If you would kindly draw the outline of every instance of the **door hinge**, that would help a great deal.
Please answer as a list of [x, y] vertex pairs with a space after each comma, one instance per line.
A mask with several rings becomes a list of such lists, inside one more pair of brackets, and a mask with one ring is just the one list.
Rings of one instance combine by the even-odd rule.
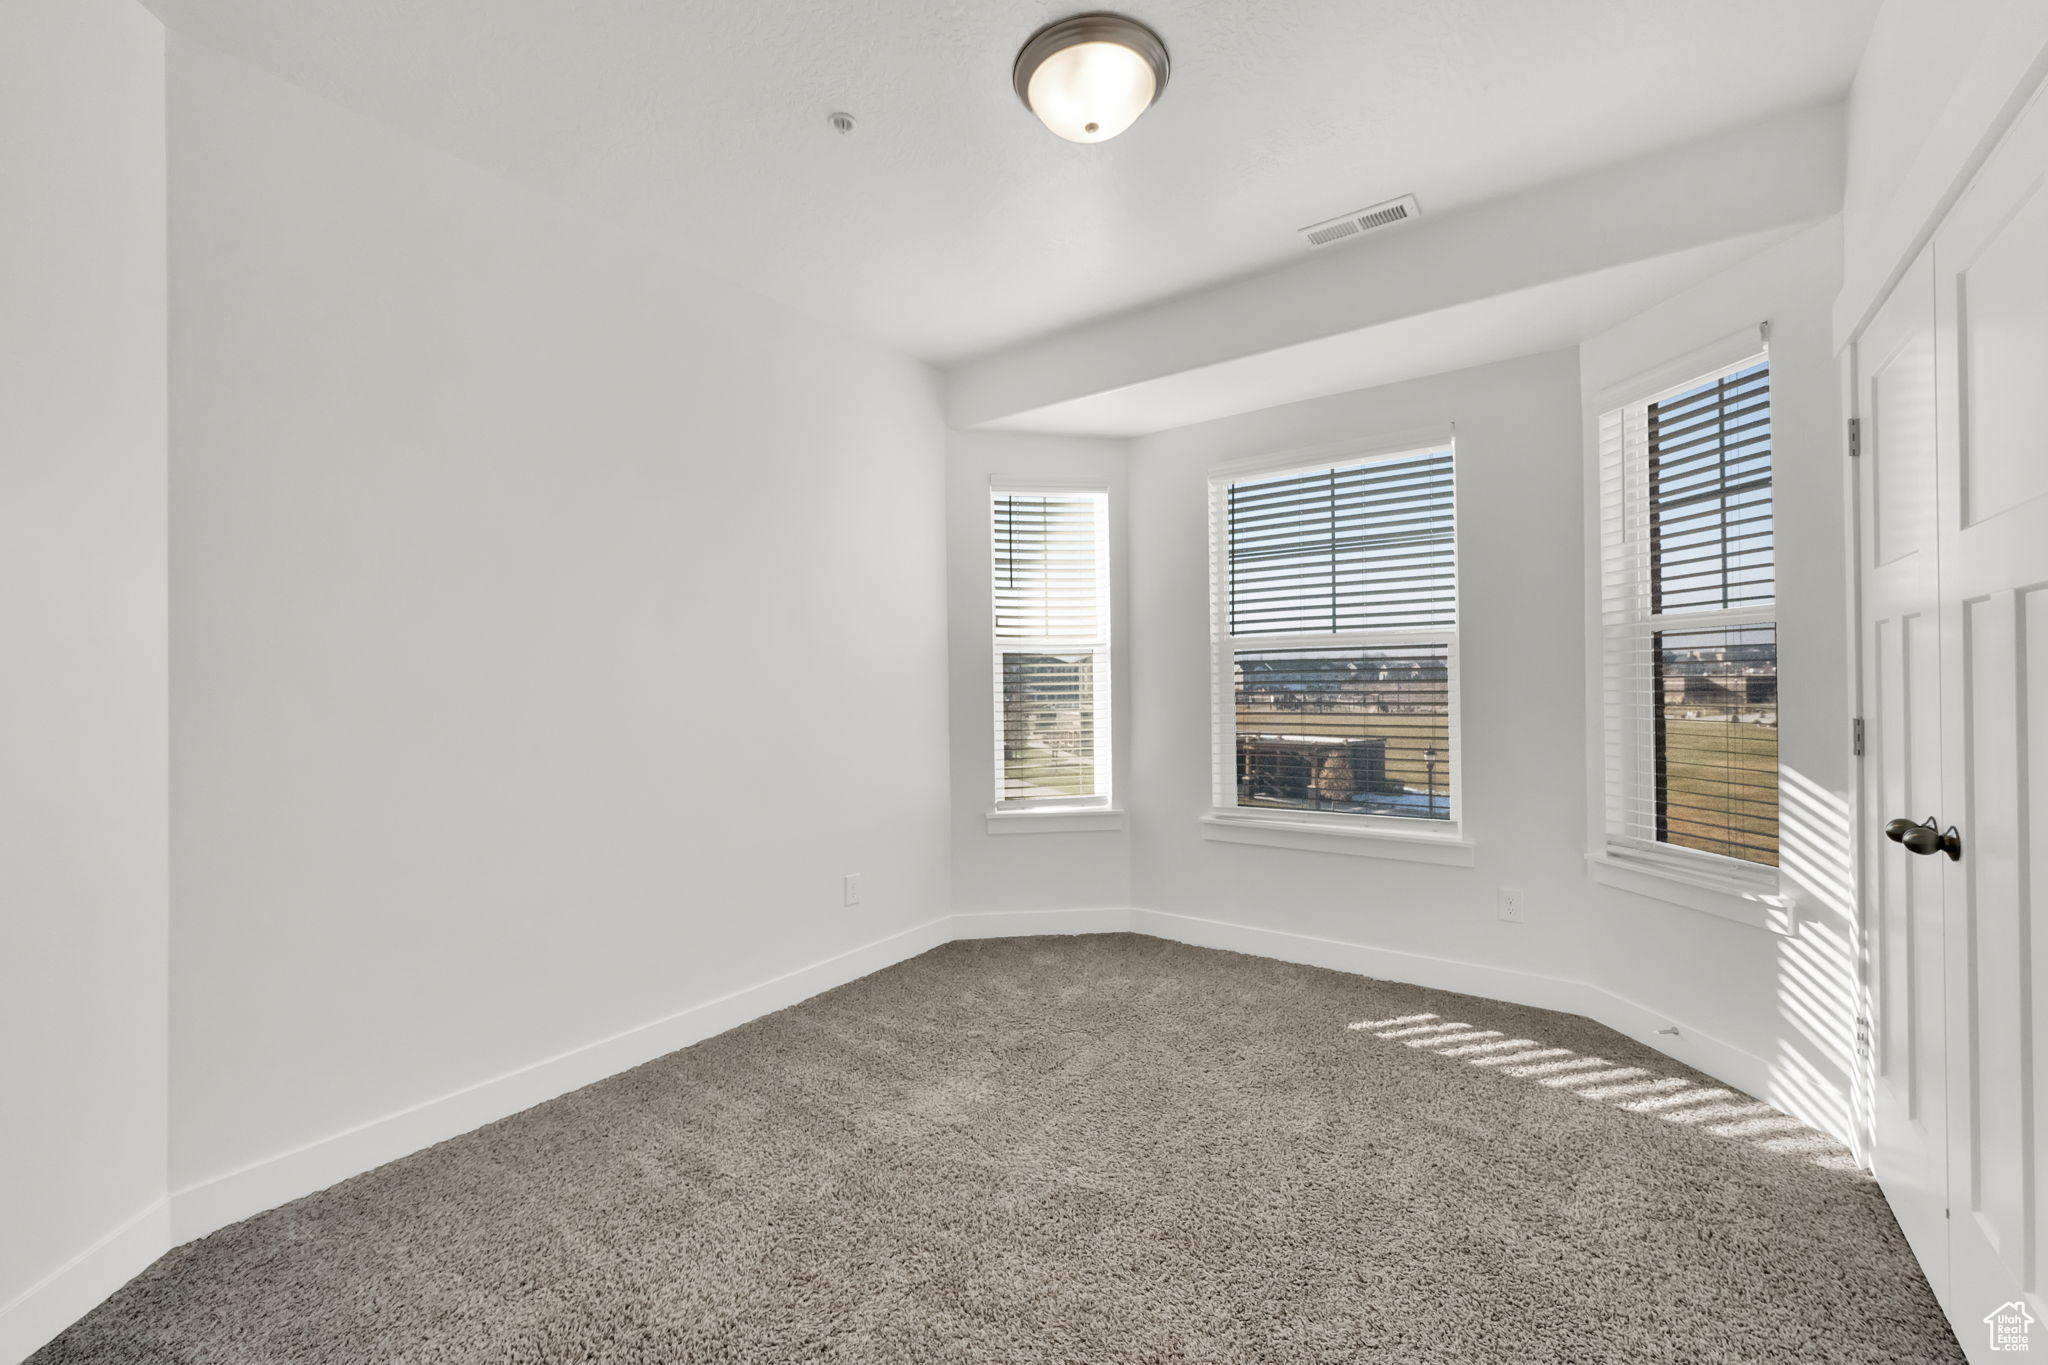
[[1852, 721], [1852, 743], [1854, 756], [1861, 757], [1865, 755], [1865, 725], [1863, 717], [1854, 717]]
[[1847, 420], [1847, 435], [1848, 455], [1852, 458], [1858, 458], [1861, 454], [1861, 425], [1859, 417], [1852, 417]]

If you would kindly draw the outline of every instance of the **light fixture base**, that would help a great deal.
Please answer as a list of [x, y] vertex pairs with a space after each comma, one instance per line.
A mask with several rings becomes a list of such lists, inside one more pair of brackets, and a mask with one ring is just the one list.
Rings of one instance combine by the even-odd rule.
[[1013, 88], [1026, 107], [1030, 109], [1029, 86], [1033, 74], [1044, 61], [1059, 52], [1081, 43], [1106, 42], [1123, 46], [1138, 54], [1151, 69], [1155, 80], [1154, 102], [1167, 86], [1170, 64], [1167, 49], [1157, 34], [1147, 26], [1124, 15], [1108, 12], [1088, 12], [1059, 19], [1034, 32], [1020, 50], [1013, 66]]

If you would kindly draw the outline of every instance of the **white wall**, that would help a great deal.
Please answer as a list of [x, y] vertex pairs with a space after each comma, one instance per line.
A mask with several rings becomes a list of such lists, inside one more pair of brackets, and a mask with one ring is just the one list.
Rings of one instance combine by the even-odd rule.
[[1885, 0], [1877, 16], [1847, 102], [1847, 151], [1843, 206], [1844, 284], [1834, 308], [1834, 338], [1838, 349], [1847, 345], [1869, 318], [2019, 111], [2048, 75], [2048, 5], [2039, 0]]
[[[928, 371], [818, 328], [690, 266], [174, 35], [170, 48], [173, 672], [172, 1183], [185, 1189], [943, 914], [948, 888], [943, 432]], [[865, 876], [864, 905], [840, 907], [845, 872]]]
[[[961, 912], [1115, 908], [1130, 904], [1129, 788], [1132, 729], [1130, 653], [1125, 643], [1141, 629], [1128, 614], [1126, 443], [1114, 440], [956, 432], [948, 436], [947, 515], [952, 760], [953, 908]], [[992, 833], [988, 825], [995, 781], [989, 488], [992, 476], [1074, 480], [1108, 486], [1112, 592], [1112, 802], [1125, 810], [1125, 828], [1075, 832]]]
[[[1133, 851], [1134, 900], [1141, 907], [1471, 962], [1576, 977], [1582, 972], [1586, 894], [1579, 795], [1583, 769], [1580, 550], [1580, 414], [1577, 355], [1563, 351], [1243, 415], [1137, 439], [1133, 447], [1130, 501], [1135, 825]], [[1456, 423], [1459, 496], [1464, 824], [1479, 846], [1479, 866], [1463, 868], [1205, 841], [1197, 819], [1210, 805], [1208, 478], [1213, 465], [1232, 459], [1444, 425]], [[1496, 886], [1521, 885], [1530, 895], [1526, 925], [1505, 925], [1496, 919]]]
[[1929, 132], [1964, 78], [1993, 16], [2011, 0], [1885, 0], [1874, 24], [1847, 101], [1848, 141], [1843, 206], [1847, 235], [1852, 246], [1862, 246], [1862, 238], [1903, 183], [1915, 158], [1925, 149]]
[[8, 662], [0, 671], [0, 820], [8, 851], [0, 863], [0, 1292], [0, 1360], [36, 1345], [155, 1255], [164, 1188], [166, 861], [165, 327], [163, 29], [129, 0], [4, 0], [0, 5], [0, 334], [0, 625]]
[[1851, 648], [1845, 541], [1846, 454], [1839, 377], [1831, 341], [1831, 306], [1841, 278], [1840, 222], [1834, 219], [1586, 342], [1580, 350], [1587, 423], [1588, 476], [1600, 395], [1649, 369], [1768, 320], [1770, 329], [1778, 609], [1782, 869], [1798, 902], [1796, 935], [1786, 936], [1658, 901], [1606, 894], [1588, 899], [1589, 967], [1596, 982], [1706, 1030], [1768, 1064], [1776, 1099], [1851, 1136], [1857, 978], [1851, 823], [1853, 780], [1849, 732]]

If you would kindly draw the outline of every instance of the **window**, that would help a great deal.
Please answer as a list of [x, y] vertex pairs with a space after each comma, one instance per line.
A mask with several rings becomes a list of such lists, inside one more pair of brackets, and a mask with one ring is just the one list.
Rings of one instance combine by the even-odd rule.
[[1768, 354], [1759, 353], [1603, 414], [1600, 426], [1602, 494], [1601, 619], [1604, 676], [1606, 852], [1677, 869], [1735, 875], [1778, 865], [1777, 667], [1770, 380]]
[[1110, 793], [1109, 736], [1109, 580], [1105, 490], [1043, 490], [998, 486], [992, 492], [994, 663], [997, 744], [995, 798], [998, 811], [1107, 806]]
[[1447, 445], [1281, 472], [1220, 478], [1212, 484], [1216, 576], [1216, 804], [1220, 809], [1382, 825], [1388, 830], [1449, 832], [1458, 820], [1457, 609], [1453, 450]]

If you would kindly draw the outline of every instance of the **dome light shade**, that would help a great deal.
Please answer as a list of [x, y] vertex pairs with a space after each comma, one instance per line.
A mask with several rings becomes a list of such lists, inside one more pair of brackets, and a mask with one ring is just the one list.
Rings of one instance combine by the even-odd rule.
[[1073, 143], [1103, 142], [1125, 131], [1151, 105], [1166, 85], [1169, 67], [1165, 46], [1154, 32], [1135, 21], [1112, 13], [1087, 13], [1060, 20], [1036, 32], [1021, 49], [1013, 70], [1013, 84], [1020, 98], [1051, 132]]

